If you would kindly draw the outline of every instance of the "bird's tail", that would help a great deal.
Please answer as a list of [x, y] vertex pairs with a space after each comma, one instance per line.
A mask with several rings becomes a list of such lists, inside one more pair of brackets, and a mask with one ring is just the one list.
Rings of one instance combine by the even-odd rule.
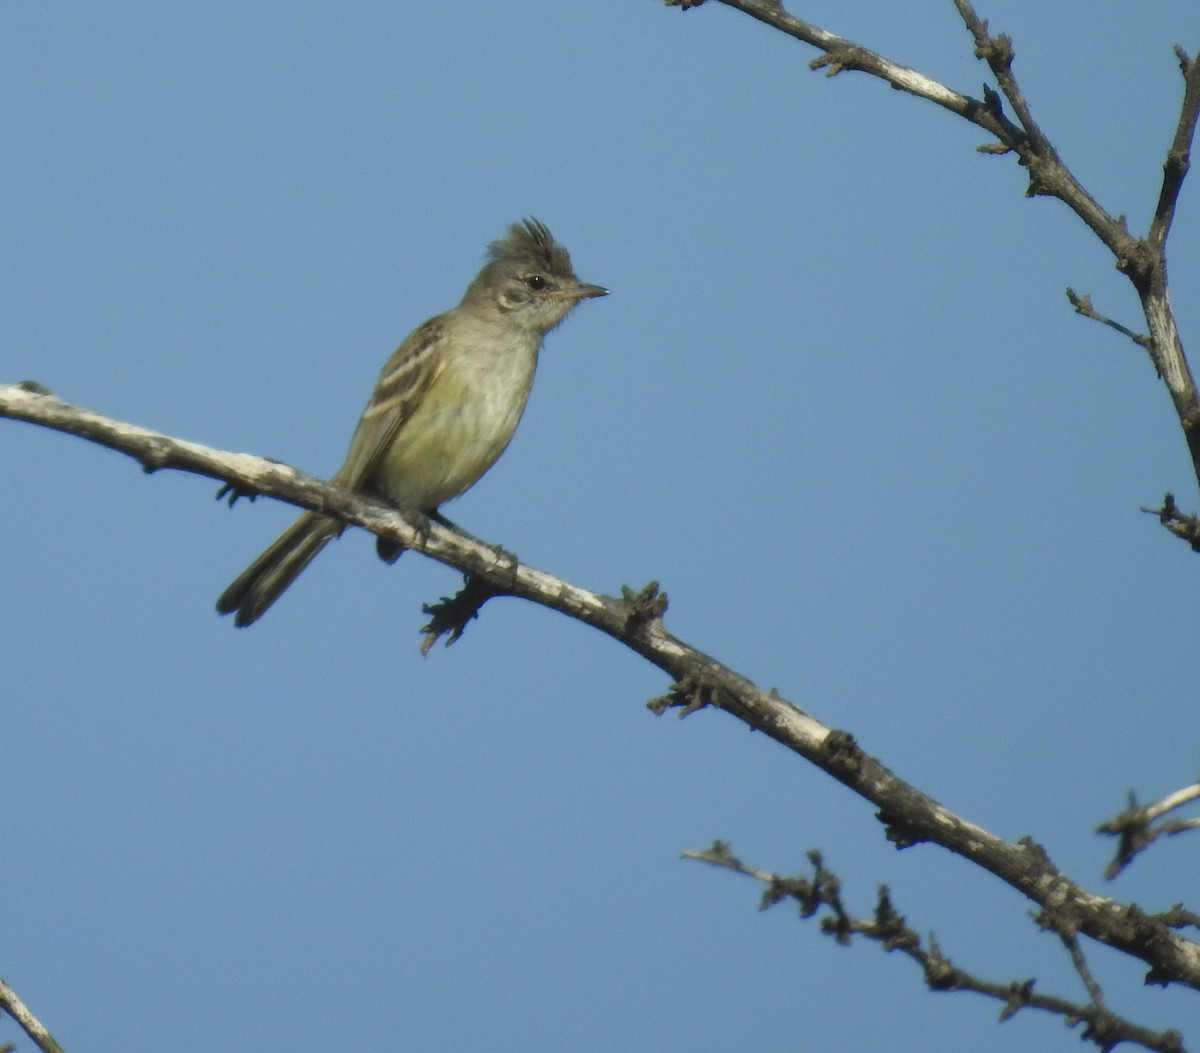
[[342, 528], [338, 521], [305, 511], [256, 559], [233, 581], [217, 600], [216, 609], [222, 615], [234, 613], [237, 627], [249, 626], [259, 618], [290, 585], [320, 551]]

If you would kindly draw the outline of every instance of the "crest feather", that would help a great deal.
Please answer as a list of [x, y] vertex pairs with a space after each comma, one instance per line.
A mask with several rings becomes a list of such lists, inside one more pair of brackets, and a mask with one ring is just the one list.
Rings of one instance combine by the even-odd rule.
[[504, 238], [494, 241], [488, 247], [488, 259], [492, 261], [507, 261], [532, 264], [553, 274], [565, 277], [574, 275], [567, 250], [557, 243], [548, 228], [536, 219], [529, 217], [518, 223], [512, 224]]

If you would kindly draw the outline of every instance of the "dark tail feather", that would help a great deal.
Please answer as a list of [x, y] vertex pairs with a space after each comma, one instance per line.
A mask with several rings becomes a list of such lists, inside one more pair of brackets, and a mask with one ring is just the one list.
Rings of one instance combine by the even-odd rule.
[[341, 531], [338, 521], [306, 512], [287, 528], [218, 598], [216, 608], [221, 615], [235, 613], [235, 625], [242, 627], [251, 625], [270, 607], [329, 541]]

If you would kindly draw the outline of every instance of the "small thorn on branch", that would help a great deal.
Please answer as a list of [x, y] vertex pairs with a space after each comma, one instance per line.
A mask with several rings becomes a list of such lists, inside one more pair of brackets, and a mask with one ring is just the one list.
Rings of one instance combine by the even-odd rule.
[[883, 943], [884, 948], [889, 951], [897, 949], [913, 950], [919, 947], [919, 939], [914, 931], [907, 926], [905, 916], [898, 913], [893, 906], [888, 886], [880, 884], [874, 915], [874, 931], [872, 935]]
[[930, 990], [939, 991], [952, 991], [958, 988], [958, 972], [949, 958], [944, 955], [935, 936], [931, 935], [929, 939], [929, 948], [921, 961], [925, 981]]
[[1105, 870], [1104, 875], [1107, 880], [1112, 880], [1142, 851], [1156, 839], [1157, 835], [1151, 830], [1150, 821], [1145, 811], [1140, 805], [1134, 792], [1130, 790], [1126, 807], [1121, 813], [1097, 826], [1097, 832], [1119, 838], [1117, 851]]
[[1007, 998], [999, 1016], [999, 1021], [1004, 1022], [1016, 1015], [1021, 1009], [1030, 1005], [1034, 990], [1035, 980], [1031, 978], [1019, 983], [1015, 982], [1009, 985]]
[[430, 615], [430, 621], [420, 630], [425, 634], [420, 649], [422, 655], [426, 655], [440, 637], [446, 636], [446, 646], [450, 646], [462, 636], [469, 621], [477, 617], [482, 606], [492, 597], [503, 594], [500, 590], [480, 578], [470, 575], [464, 575], [464, 588], [453, 597], [442, 597], [438, 603], [423, 605], [423, 613]]
[[1004, 120], [1003, 105], [1003, 99], [999, 92], [996, 91], [989, 85], [985, 82], [982, 87], [985, 109], [995, 118], [1000, 121]]
[[808, 63], [810, 69], [814, 70], [827, 69], [826, 76], [831, 77], [835, 76], [844, 70], [859, 70], [863, 68], [863, 51], [853, 45], [847, 44], [841, 44], [829, 48]]
[[742, 863], [733, 855], [728, 843], [720, 840], [715, 840], [708, 850], [684, 850], [683, 857], [733, 869], [742, 869]]
[[1193, 551], [1200, 552], [1200, 518], [1184, 513], [1177, 507], [1173, 493], [1167, 491], [1160, 508], [1140, 507], [1141, 512], [1156, 515], [1163, 526], [1176, 536], [1188, 542]]
[[244, 498], [254, 502], [259, 495], [257, 491], [246, 489], [235, 483], [225, 482], [214, 495], [217, 501], [226, 500], [228, 507], [233, 508], [237, 500]]
[[[1116, 876], [1138, 855], [1163, 836], [1170, 836], [1200, 828], [1200, 818], [1163, 819], [1169, 814], [1200, 799], [1200, 780], [1174, 791], [1156, 801], [1143, 805], [1133, 791], [1129, 791], [1125, 808], [1115, 816], [1100, 823], [1096, 828], [1098, 833], [1118, 838], [1118, 846], [1113, 859], [1105, 870], [1105, 877], [1110, 879]], [[1188, 914], [1178, 907], [1175, 916], [1181, 924], [1190, 924], [1197, 916]], [[1169, 924], [1161, 917], [1162, 924]]]
[[[974, 53], [976, 57], [985, 61], [994, 68], [998, 65], [1004, 68], [1010, 68], [1014, 60], [1015, 56], [1011, 38], [1004, 34], [1000, 34], [994, 37], [984, 36], [977, 45]], [[985, 20], [980, 24], [984, 35], [987, 31], [987, 24]]]
[[657, 715], [661, 715], [669, 708], [680, 708], [680, 718], [686, 717], [697, 711], [710, 705], [722, 709], [726, 703], [726, 693], [720, 686], [709, 682], [699, 675], [689, 674], [672, 684], [667, 694], [651, 699], [646, 703], [647, 707]]
[[652, 581], [636, 592], [625, 585], [621, 586], [622, 601], [625, 607], [625, 616], [626, 630], [629, 631], [653, 621], [660, 621], [668, 606], [668, 598], [666, 593], [661, 591], [658, 581]]
[[1167, 910], [1152, 916], [1154, 920], [1168, 928], [1175, 929], [1189, 927], [1200, 929], [1200, 915], [1183, 908], [1182, 904], [1177, 903]]
[[822, 748], [831, 766], [848, 775], [853, 775], [861, 769], [864, 754], [851, 733], [835, 728], [826, 738]]
[[885, 837], [899, 851], [925, 842], [929, 839], [913, 829], [903, 816], [882, 809], [876, 813], [876, 817], [884, 826]]

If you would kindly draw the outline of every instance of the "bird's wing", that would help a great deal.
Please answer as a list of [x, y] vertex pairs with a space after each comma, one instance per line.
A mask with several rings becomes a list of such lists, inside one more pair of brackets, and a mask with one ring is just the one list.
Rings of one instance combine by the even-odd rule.
[[383, 367], [375, 388], [353, 435], [345, 462], [332, 480], [350, 489], [361, 490], [445, 364], [445, 323], [440, 315], [426, 322], [411, 333], [392, 354]]

